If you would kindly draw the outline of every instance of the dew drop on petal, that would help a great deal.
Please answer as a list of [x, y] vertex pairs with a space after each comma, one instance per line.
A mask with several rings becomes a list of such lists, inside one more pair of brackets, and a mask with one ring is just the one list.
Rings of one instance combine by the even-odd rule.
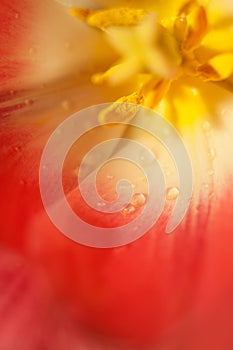
[[70, 105], [68, 100], [65, 100], [61, 102], [61, 107], [64, 109], [62, 110], [68, 111], [70, 109]]
[[202, 125], [203, 130], [206, 132], [207, 132], [211, 130], [211, 126], [209, 122], [207, 121], [205, 121]]
[[77, 166], [74, 170], [75, 177], [76, 176], [80, 175], [79, 174], [79, 166]]
[[106, 203], [102, 202], [98, 202], [97, 205], [99, 208], [105, 207], [106, 205]]
[[109, 174], [107, 176], [108, 181], [109, 180], [110, 180], [114, 179], [114, 176]]
[[214, 170], [212, 169], [208, 169], [208, 175], [210, 176], [214, 175]]
[[203, 183], [203, 187], [206, 189], [209, 189], [209, 184], [207, 183]]
[[36, 49], [34, 47], [30, 47], [28, 50], [29, 55], [34, 55], [36, 53]]
[[166, 199], [169, 200], [174, 200], [178, 197], [179, 193], [179, 189], [176, 187], [171, 187], [167, 189], [166, 194]]
[[210, 148], [208, 152], [209, 157], [212, 161], [216, 156], [216, 153], [214, 149], [215, 148]]
[[121, 212], [124, 216], [127, 216], [134, 213], [136, 209], [134, 205], [130, 204], [126, 206]]
[[27, 107], [30, 106], [33, 102], [33, 101], [29, 99], [25, 99], [24, 103], [26, 107], [27, 105]]
[[135, 208], [136, 208], [140, 207], [144, 205], [145, 205], [146, 201], [146, 195], [143, 193], [136, 193], [132, 196], [131, 203]]

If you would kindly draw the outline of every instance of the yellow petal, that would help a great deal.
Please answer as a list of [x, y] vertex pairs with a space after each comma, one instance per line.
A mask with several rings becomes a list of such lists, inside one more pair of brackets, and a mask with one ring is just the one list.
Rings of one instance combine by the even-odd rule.
[[190, 84], [188, 84], [187, 80], [181, 79], [173, 82], [165, 98], [165, 106], [164, 113], [167, 118], [174, 124], [179, 128], [188, 128], [192, 131], [193, 126], [197, 121], [197, 119], [202, 118], [208, 112], [207, 107], [203, 98], [202, 99], [202, 94], [197, 85], [195, 85], [196, 79], [189, 79]]
[[[206, 32], [207, 28], [207, 20], [205, 8], [194, 1], [190, 1], [181, 9], [179, 14], [180, 20], [185, 19], [182, 24], [184, 25], [183, 31], [187, 33], [183, 44], [183, 48], [185, 51], [189, 51], [193, 49], [199, 45]], [[175, 30], [177, 25], [175, 24]], [[186, 29], [185, 26], [185, 21], [186, 23]], [[179, 37], [180, 35], [182, 33], [179, 33]]]
[[136, 61], [132, 58], [132, 59], [125, 60], [121, 63], [115, 65], [108, 70], [104, 73], [98, 73], [92, 76], [92, 82], [95, 84], [108, 84], [114, 86], [124, 82], [130, 78], [132, 76], [137, 73], [139, 67]]
[[155, 81], [155, 80], [145, 85], [145, 86], [142, 90], [142, 91], [145, 95], [145, 100], [144, 105], [150, 108], [155, 108], [166, 94], [169, 89], [170, 85], [170, 80], [167, 80], [163, 79], [165, 80]]
[[206, 81], [216, 81], [223, 80], [229, 77], [233, 74], [233, 53], [228, 53], [230, 54], [224, 54], [218, 55], [209, 60], [206, 64], [201, 65], [198, 69], [198, 71], [201, 77]]
[[80, 19], [86, 20], [89, 25], [104, 30], [110, 27], [118, 27], [125, 26], [123, 27], [133, 26], [137, 25], [142, 20], [146, 13], [146, 11], [142, 9], [122, 8], [114, 8], [106, 10], [98, 11], [91, 11], [87, 9], [82, 9], [76, 8], [71, 10], [71, 14]]
[[228, 27], [211, 30], [206, 34], [202, 42], [202, 45], [206, 48], [207, 48], [215, 52], [226, 52], [233, 51], [233, 25]]

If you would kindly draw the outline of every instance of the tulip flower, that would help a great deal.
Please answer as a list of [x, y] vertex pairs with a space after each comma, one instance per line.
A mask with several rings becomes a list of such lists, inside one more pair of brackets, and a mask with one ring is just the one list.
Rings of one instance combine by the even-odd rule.
[[[1, 152], [0, 185], [1, 190], [0, 223], [0, 350], [70, 349], [180, 349], [199, 350], [232, 349], [233, 300], [232, 208], [233, 110], [232, 94], [233, 78], [233, 14], [230, 0], [173, 0], [117, 1], [95, 0], [79, 1], [27, 0], [13, 1], [0, 0], [0, 74]], [[109, 102], [111, 106], [103, 111], [102, 120], [108, 122], [112, 111], [117, 115], [116, 102], [132, 104], [138, 108], [149, 108], [170, 122], [179, 132], [189, 152], [193, 167], [194, 185], [190, 206], [184, 219], [171, 234], [166, 234], [165, 229], [175, 201], [180, 194], [175, 165], [168, 159], [161, 146], [146, 133], [134, 128], [117, 129], [118, 136], [142, 142], [161, 160], [168, 184], [165, 209], [158, 221], [139, 239], [125, 245], [109, 248], [94, 248], [73, 241], [60, 232], [47, 215], [41, 197], [39, 182], [39, 169], [43, 151], [53, 131], [73, 114], [91, 106]], [[86, 204], [77, 185], [78, 168], [85, 153], [97, 144], [100, 136], [112, 137], [115, 129], [102, 126], [98, 133], [87, 133], [81, 142], [70, 150], [64, 163], [63, 176], [64, 191], [71, 207], [82, 219], [95, 226], [102, 226], [108, 229], [126, 224], [139, 215], [150, 194], [140, 171], [120, 161], [101, 170], [98, 179], [100, 193], [107, 201], [115, 197], [116, 178], [126, 174], [134, 185], [134, 201], [122, 211], [111, 214], [96, 211]]]

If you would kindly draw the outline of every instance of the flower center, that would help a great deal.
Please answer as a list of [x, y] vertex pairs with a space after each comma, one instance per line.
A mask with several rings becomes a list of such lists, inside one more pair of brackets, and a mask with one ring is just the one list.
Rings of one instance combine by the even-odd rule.
[[86, 21], [90, 25], [98, 28], [104, 31], [106, 38], [119, 55], [119, 59], [106, 72], [95, 74], [92, 79], [93, 83], [113, 86], [135, 79], [135, 90], [128, 96], [121, 97], [118, 101], [130, 102], [143, 105], [152, 108], [157, 108], [169, 90], [172, 83], [180, 78], [185, 79], [191, 77], [195, 77], [205, 81], [220, 81], [229, 77], [233, 72], [233, 59], [232, 42], [230, 48], [226, 47], [220, 53], [209, 46], [213, 39], [208, 21], [207, 9], [195, 0], [190, 0], [172, 16], [161, 18], [160, 14], [142, 9], [128, 8], [117, 8], [98, 11], [79, 9], [71, 9], [72, 14]]

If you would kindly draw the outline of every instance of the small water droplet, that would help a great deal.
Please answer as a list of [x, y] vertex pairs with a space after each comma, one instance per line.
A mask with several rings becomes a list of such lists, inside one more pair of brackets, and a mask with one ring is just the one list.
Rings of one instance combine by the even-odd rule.
[[146, 195], [143, 193], [135, 193], [132, 198], [131, 201], [131, 203], [135, 208], [143, 206], [146, 202]]
[[144, 150], [140, 155], [140, 156], [139, 160], [141, 165], [144, 166], [151, 165], [155, 161], [155, 157], [152, 152]]
[[28, 51], [30, 55], [34, 55], [36, 53], [36, 49], [34, 47], [30, 47], [28, 50]]
[[210, 148], [208, 152], [209, 157], [212, 161], [216, 156], [216, 153], [214, 149], [212, 148]]
[[79, 172], [79, 166], [75, 168], [74, 171], [75, 176], [78, 176]]
[[101, 207], [105, 207], [106, 205], [107, 204], [103, 202], [99, 202], [98, 201], [97, 206], [101, 208]]
[[68, 100], [63, 100], [65, 101], [62, 101], [61, 105], [64, 110], [68, 111], [70, 108], [70, 104]]
[[114, 179], [114, 176], [112, 175], [107, 175], [107, 179], [110, 180]]
[[25, 106], [29, 106], [34, 102], [32, 100], [28, 99], [27, 98], [24, 102]]
[[20, 16], [19, 13], [15, 13], [15, 17], [17, 20]]
[[208, 175], [210, 176], [214, 175], [214, 170], [212, 169], [208, 169]]
[[20, 146], [15, 146], [14, 149], [17, 153], [20, 149]]
[[209, 122], [210, 121], [205, 121], [202, 125], [203, 130], [207, 132], [211, 130], [211, 126]]
[[210, 188], [209, 187], [209, 184], [207, 183], [203, 183], [203, 187], [206, 189]]
[[134, 213], [136, 209], [132, 204], [130, 204], [126, 206], [121, 212], [124, 216], [127, 216]]
[[169, 200], [174, 200], [178, 197], [179, 193], [179, 189], [176, 187], [171, 187], [167, 189], [166, 194], [166, 199]]

